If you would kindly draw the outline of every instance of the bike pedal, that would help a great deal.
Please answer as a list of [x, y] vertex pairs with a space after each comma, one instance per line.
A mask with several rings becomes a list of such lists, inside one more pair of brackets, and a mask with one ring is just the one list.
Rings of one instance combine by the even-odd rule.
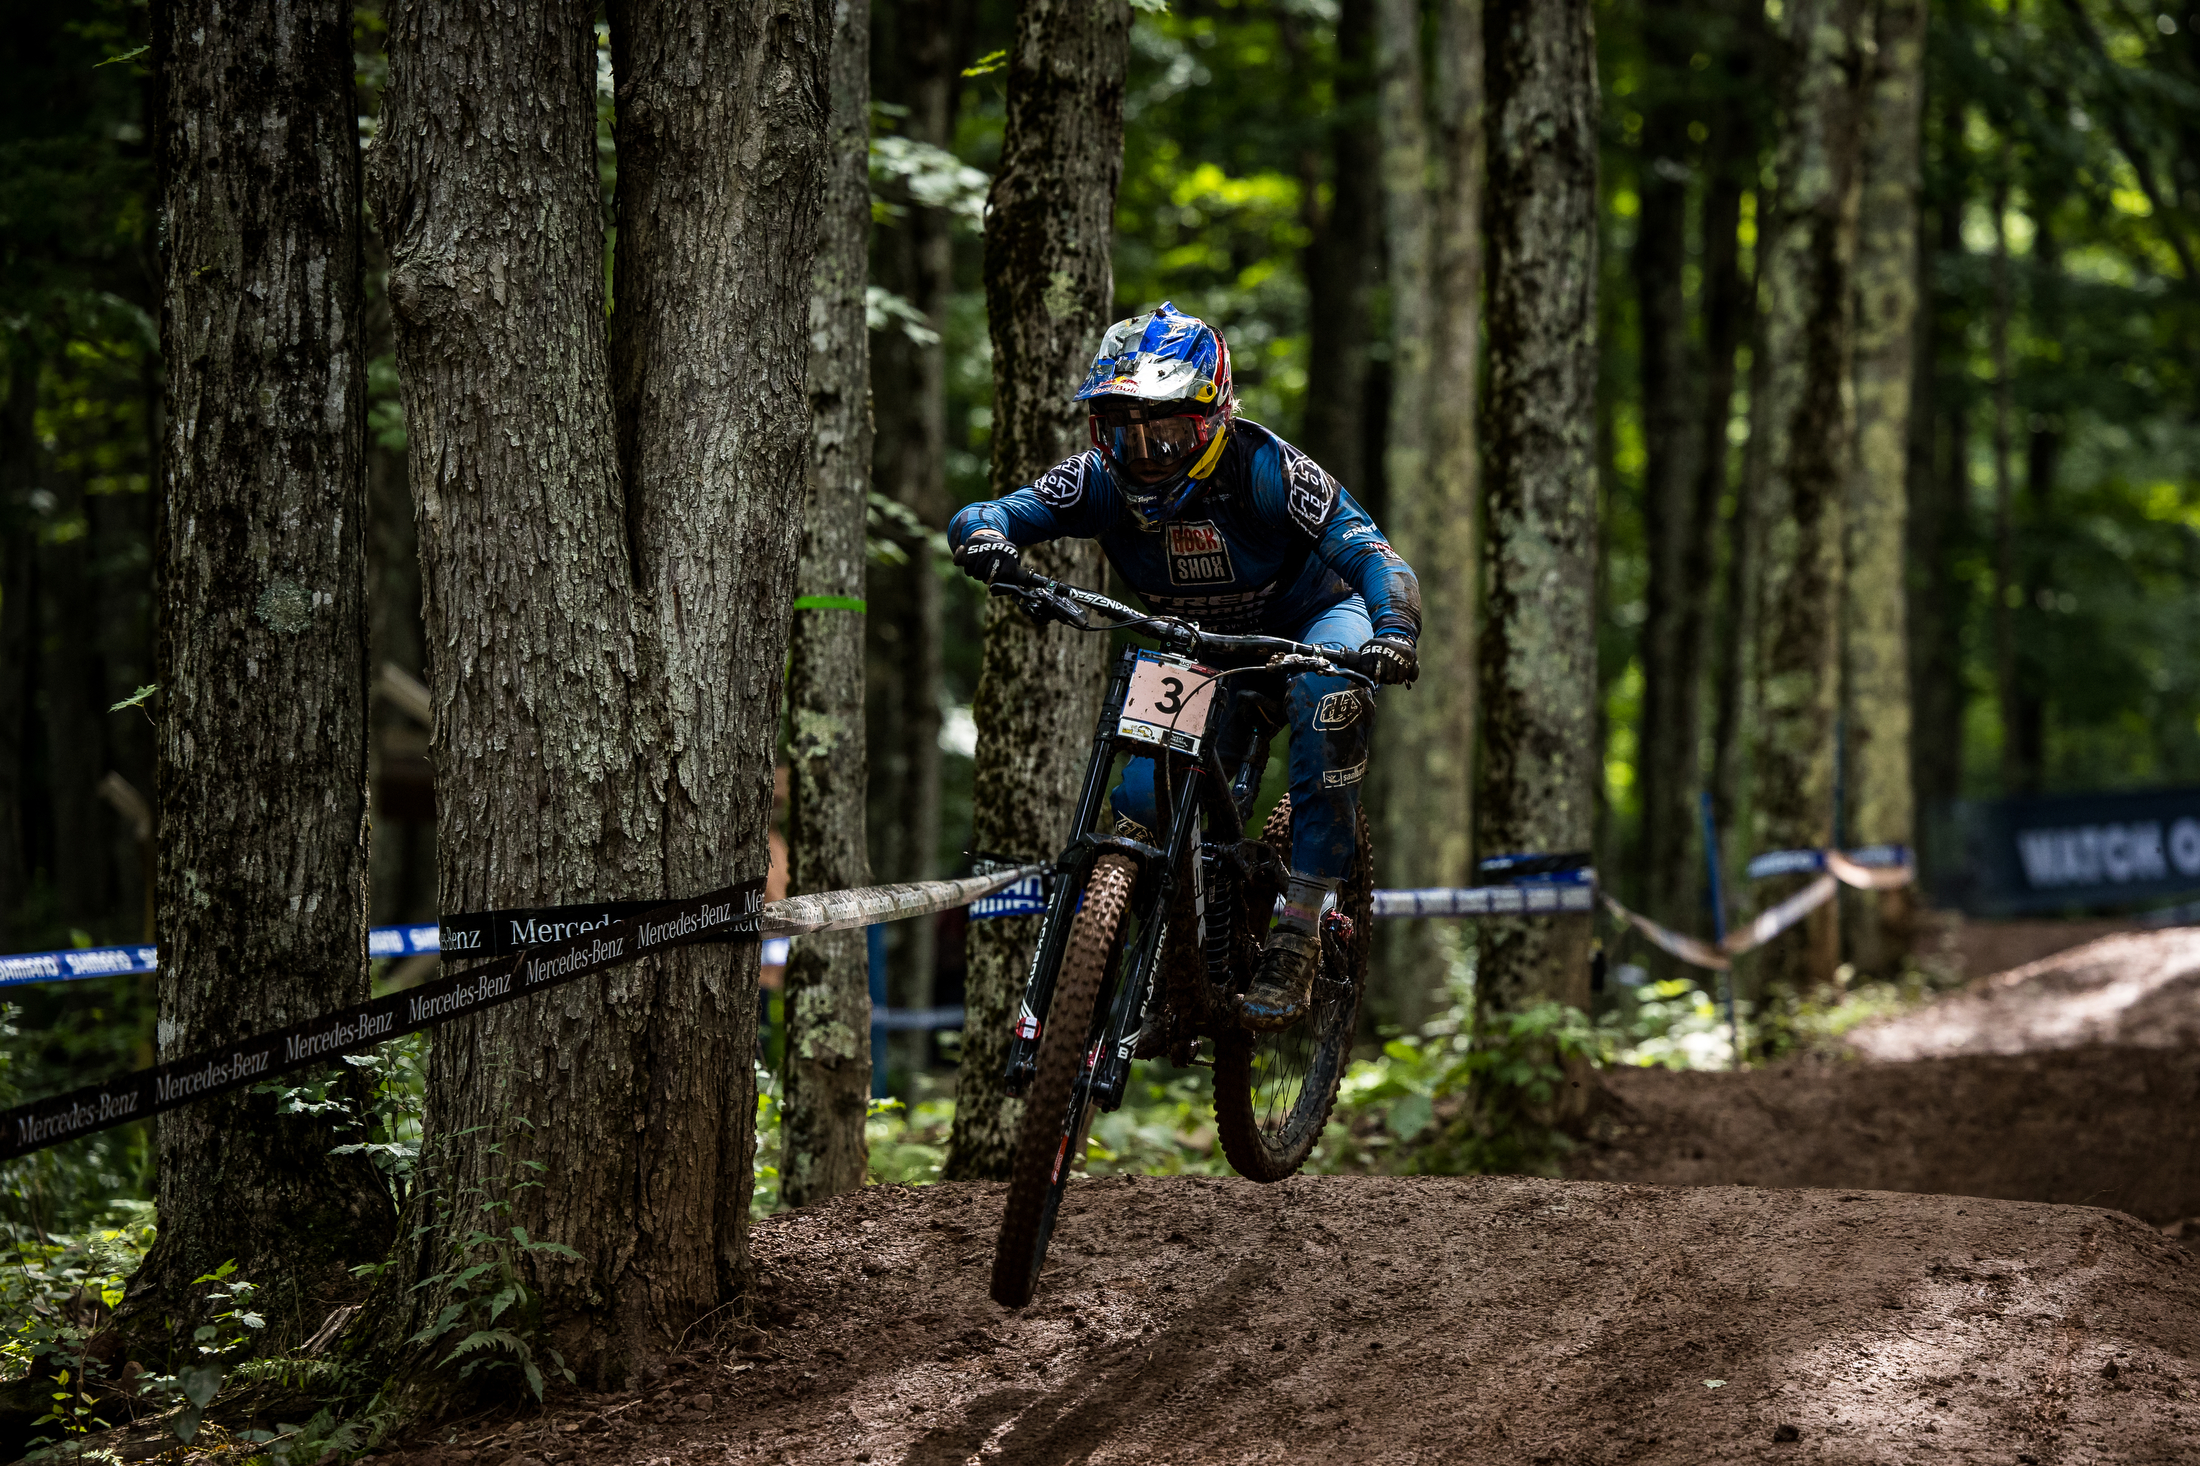
[[1341, 943], [1349, 944], [1354, 938], [1356, 927], [1353, 917], [1340, 910], [1331, 910], [1322, 917], [1322, 925], [1325, 933], [1333, 936]]

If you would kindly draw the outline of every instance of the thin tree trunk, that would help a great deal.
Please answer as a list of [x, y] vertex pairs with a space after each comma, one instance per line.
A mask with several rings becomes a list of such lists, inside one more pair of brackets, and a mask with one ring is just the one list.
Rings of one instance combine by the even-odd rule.
[[[789, 675], [791, 788], [788, 819], [789, 890], [798, 894], [868, 885], [864, 821], [863, 623], [866, 505], [870, 468], [865, 292], [868, 236], [869, 0], [837, 0], [832, 45], [831, 167], [811, 304], [810, 400], [813, 436]], [[787, 1039], [780, 1170], [782, 1196], [790, 1205], [808, 1205], [863, 1185], [867, 1164], [864, 1126], [870, 1092], [870, 1012], [866, 932], [819, 933], [799, 940], [786, 970]]]
[[[1122, 164], [1122, 111], [1130, 16], [1127, 0], [1022, 0], [1008, 57], [1008, 107], [1002, 154], [988, 203], [985, 273], [995, 390], [991, 489], [1009, 493], [1084, 446], [1083, 413], [1071, 399], [1112, 309], [1112, 217]], [[1107, 641], [1060, 627], [1036, 629], [999, 599], [988, 604], [982, 670], [974, 708], [979, 736], [975, 773], [974, 842], [981, 852], [1018, 859], [1051, 859], [1067, 833], [1104, 677]], [[998, 1178], [1006, 1174], [1019, 1108], [1002, 1089], [1009, 1027], [1040, 919], [1020, 917], [971, 924], [966, 981], [966, 1023], [946, 1179]], [[1041, 573], [1087, 586], [1097, 584], [1102, 558], [1091, 542], [1069, 541], [1035, 553], [1026, 560]]]
[[[1868, 99], [1868, 142], [1863, 160], [1855, 295], [1856, 446], [1847, 509], [1844, 701], [1848, 754], [1846, 832], [1853, 843], [1915, 845], [1905, 590], [1908, 505], [1906, 480], [1915, 342], [1924, 0], [1877, 0]], [[1897, 976], [1911, 946], [1914, 898], [1911, 887], [1845, 896], [1851, 958], [1862, 973]]]
[[1994, 380], [1992, 459], [1994, 494], [1994, 565], [1992, 618], [1996, 696], [2001, 730], [2000, 770], [2004, 794], [2028, 792], [2016, 734], [2019, 721], [2014, 603], [2021, 594], [2015, 560], [2012, 457], [2014, 428], [2013, 371], [2009, 337], [2014, 308], [2008, 233], [2010, 149], [2004, 146], [1991, 199], [1995, 240], [1992, 262], [1992, 299], [1989, 331]]
[[[1482, 739], [1475, 840], [1483, 853], [1587, 849], [1594, 834], [1597, 764], [1595, 399], [1597, 383], [1597, 90], [1593, 25], [1588, 0], [1487, 0], [1489, 384], [1484, 411], [1487, 605], [1480, 660]], [[1482, 935], [1477, 984], [1484, 1010], [1512, 1011], [1546, 998], [1585, 1008], [1589, 1002], [1588, 923], [1559, 916], [1494, 924]]]
[[[165, 94], [157, 127], [165, 226], [162, 348], [168, 366], [157, 549], [159, 1057], [164, 1060], [365, 1001], [368, 995], [364, 366], [360, 325], [360, 197], [348, 6], [176, 4], [155, 9], [154, 48]], [[296, 1346], [354, 1286], [347, 1267], [379, 1259], [391, 1236], [390, 1198], [365, 1158], [329, 1155], [345, 1135], [320, 1118], [278, 1116], [274, 1096], [241, 1092], [170, 1112], [157, 1121], [159, 1240], [132, 1281], [124, 1314], [169, 1339], [181, 1363], [204, 1301], [192, 1281], [232, 1259], [272, 1311], [260, 1347]]]
[[[1825, 846], [1833, 838], [1836, 712], [1839, 707], [1844, 507], [1854, 443], [1853, 300], [1860, 141], [1859, 97], [1852, 77], [1859, 62], [1861, 0], [1794, 0], [1784, 15], [1793, 79], [1780, 158], [1780, 196], [1765, 264], [1766, 433], [1765, 550], [1760, 598], [1760, 697], [1753, 772], [1755, 845], [1761, 850]], [[1829, 904], [1809, 918], [1797, 934], [1767, 948], [1759, 969], [1767, 986], [1798, 990], [1830, 981], [1839, 958], [1836, 908]], [[1766, 901], [1787, 894], [1778, 880], [1758, 886]]]
[[[616, 343], [605, 342], [591, 6], [502, 13], [414, 0], [391, 16], [391, 84], [377, 165], [419, 518], [438, 764], [442, 910], [480, 910], [592, 898], [670, 898], [764, 875], [781, 673], [810, 437], [806, 334], [826, 113], [827, 7], [635, 3], [613, 8], [620, 86]], [[596, 1382], [614, 1384], [743, 1287], [752, 1156], [757, 943], [684, 949], [439, 1031], [431, 1065], [427, 1139], [446, 1198], [509, 1194], [513, 1221], [579, 1255], [530, 1263], [546, 1341]], [[464, 1249], [454, 1229], [430, 1233], [416, 1262], [426, 1276]], [[507, 1192], [505, 1168], [539, 1159], [560, 1184]]]
[[111, 813], [95, 791], [106, 770], [104, 714], [110, 705], [98, 639], [100, 599], [88, 527], [91, 505], [80, 474], [56, 467], [45, 476], [56, 501], [53, 520], [85, 531], [41, 544], [40, 584], [46, 600], [39, 681], [44, 694], [49, 794], [57, 834], [51, 876], [60, 919], [69, 926], [112, 936], [113, 863], [110, 850]]
[[[1729, 90], [1713, 117], [1705, 162], [1703, 324], [1706, 360], [1694, 489], [1700, 538], [1685, 573], [1701, 588], [1699, 636], [1706, 645], [1705, 668], [1712, 674], [1711, 709], [1698, 702], [1699, 720], [1709, 710], [1713, 737], [1710, 768], [1697, 767], [1713, 794], [1716, 827], [1726, 827], [1734, 817], [1728, 782], [1740, 761], [1730, 746], [1738, 739], [1730, 719], [1738, 720], [1746, 664], [1740, 585], [1749, 572], [1747, 482], [1737, 486], [1732, 513], [1725, 526], [1728, 560], [1725, 581], [1716, 579], [1720, 509], [1732, 478], [1730, 436], [1734, 414], [1738, 351], [1751, 340], [1755, 320], [1753, 275], [1743, 265], [1740, 236], [1743, 206], [1756, 176], [1759, 147], [1754, 110], [1745, 92], [1757, 74], [1761, 45], [1761, 10], [1738, 3], [1731, 7], [1737, 27], [1725, 56]], [[1695, 912], [1683, 912], [1685, 930], [1699, 929]], [[1700, 828], [1700, 809], [1690, 807], [1683, 815]]]
[[[900, 882], [936, 878], [940, 871], [944, 609], [939, 570], [923, 537], [902, 537], [907, 563], [873, 571], [878, 590], [869, 629], [882, 715], [874, 723], [872, 786], [876, 799], [874, 830], [884, 878]], [[927, 530], [943, 531], [951, 510], [946, 487], [945, 329], [953, 281], [953, 221], [946, 211], [909, 198], [902, 215], [878, 236], [879, 283], [910, 300], [924, 315], [934, 339], [913, 341], [898, 320], [888, 324], [878, 341], [872, 381], [879, 419], [874, 455], [879, 489], [910, 510]], [[899, 0], [889, 11], [888, 53], [873, 49], [880, 73], [893, 81], [881, 92], [909, 109], [900, 127], [906, 136], [942, 149], [952, 148], [962, 82], [958, 54], [960, 0]], [[899, 1006], [931, 1007], [936, 960], [935, 923], [928, 919], [897, 924], [888, 930], [890, 1000]], [[913, 1062], [929, 1051], [929, 1035], [910, 1032], [901, 1041]]]
[[[1384, 185], [1393, 327], [1384, 528], [1423, 585], [1422, 681], [1411, 691], [1387, 696], [1377, 748], [1380, 831], [1376, 845], [1386, 883], [1415, 887], [1465, 885], [1469, 869], [1476, 573], [1476, 402], [1481, 250], [1482, 120], [1482, 21], [1479, 0], [1440, 0], [1433, 69], [1424, 82], [1417, 0], [1377, 0]], [[1382, 958], [1370, 996], [1374, 1022], [1415, 1028], [1441, 1003], [1447, 963], [1437, 927], [1424, 921], [1382, 927]]]
[[27, 896], [29, 871], [23, 806], [29, 783], [26, 761], [34, 675], [36, 618], [36, 532], [29, 497], [35, 487], [40, 454], [34, 425], [40, 363], [27, 340], [18, 333], [6, 337], [8, 397], [0, 410], [0, 941], [15, 951], [17, 913]]
[[1650, 67], [1638, 183], [1641, 213], [1631, 261], [1638, 304], [1640, 393], [1644, 450], [1643, 510], [1649, 572], [1640, 649], [1644, 680], [1637, 766], [1640, 786], [1639, 897], [1654, 918], [1687, 930], [1693, 925], [1698, 879], [1693, 860], [1701, 723], [1703, 622], [1708, 588], [1703, 563], [1710, 526], [1702, 520], [1698, 472], [1701, 365], [1690, 331], [1683, 276], [1688, 259], [1689, 127], [1698, 110], [1687, 97], [1698, 36], [1679, 0], [1651, 0], [1641, 19]]
[[1942, 155], [1934, 241], [1920, 250], [1918, 268], [1928, 313], [1920, 338], [1916, 385], [1921, 399], [1913, 411], [1908, 599], [1913, 717], [1912, 772], [1920, 834], [1920, 859], [1929, 875], [1959, 852], [1943, 848], [1948, 808], [1961, 789], [1964, 704], [1962, 627], [1966, 618], [1952, 558], [1966, 538], [1969, 510], [1969, 415], [1962, 381], [1941, 381], [1941, 343], [1963, 347], [1964, 308], [1960, 296], [1935, 284], [1935, 260], [1963, 251], [1961, 228], [1969, 183], [1961, 161], [1965, 106], [1958, 95], [1941, 98], [1939, 129]]
[[1304, 424], [1297, 444], [1365, 503], [1369, 486], [1366, 459], [1371, 294], [1382, 220], [1378, 183], [1376, 88], [1372, 56], [1375, 0], [1340, 0], [1335, 35], [1334, 106], [1326, 124], [1328, 207], [1317, 207], [1323, 173], [1317, 149], [1309, 149], [1301, 185], [1310, 238], [1303, 257], [1308, 295], [1308, 375]]
[[[2024, 602], [2017, 610], [2021, 629], [2015, 672], [2016, 716], [2012, 734], [2023, 792], [2040, 793], [2047, 785], [2047, 731], [2050, 687], [2048, 641], [2052, 635], [2054, 547], [2049, 526], [2062, 447], [2062, 417], [2050, 408], [2031, 416], [2025, 427], [2025, 474], [2026, 528], [2018, 546]], [[2065, 324], [2061, 292], [2061, 247], [2054, 220], [2056, 194], [2034, 177], [2030, 205], [2034, 231], [2030, 252], [2029, 319], [2033, 330], [2045, 341], [2062, 341]]]

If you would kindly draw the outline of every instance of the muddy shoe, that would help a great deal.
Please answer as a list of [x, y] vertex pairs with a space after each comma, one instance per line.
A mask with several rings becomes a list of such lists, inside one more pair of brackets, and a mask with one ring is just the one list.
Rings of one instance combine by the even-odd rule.
[[1309, 1008], [1320, 943], [1315, 929], [1326, 900], [1334, 898], [1340, 883], [1291, 873], [1283, 904], [1264, 946], [1259, 973], [1251, 989], [1238, 1000], [1240, 1022], [1255, 1032], [1278, 1032], [1303, 1018]]
[[1239, 1018], [1246, 1028], [1259, 1032], [1280, 1031], [1303, 1018], [1310, 1004], [1317, 942], [1313, 934], [1279, 926], [1270, 932], [1262, 956], [1260, 971], [1252, 988], [1239, 999]]

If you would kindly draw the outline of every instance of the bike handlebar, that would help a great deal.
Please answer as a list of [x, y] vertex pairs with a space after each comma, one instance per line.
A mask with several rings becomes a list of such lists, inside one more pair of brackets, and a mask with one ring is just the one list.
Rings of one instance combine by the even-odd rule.
[[[1019, 567], [999, 573], [989, 587], [990, 593], [1015, 598], [1036, 621], [1054, 620], [1079, 630], [1133, 630], [1155, 637], [1166, 649], [1184, 654], [1268, 655], [1267, 665], [1279, 671], [1310, 671], [1342, 675], [1375, 686], [1373, 659], [1358, 651], [1316, 646], [1264, 635], [1230, 635], [1206, 632], [1195, 623], [1175, 617], [1149, 616], [1104, 595], [1043, 577]], [[1084, 613], [1087, 609], [1101, 611], [1116, 619], [1112, 626], [1094, 626]]]

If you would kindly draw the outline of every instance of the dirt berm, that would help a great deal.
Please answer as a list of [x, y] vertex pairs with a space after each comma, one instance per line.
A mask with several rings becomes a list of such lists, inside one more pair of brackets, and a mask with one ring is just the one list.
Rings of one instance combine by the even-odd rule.
[[754, 1238], [772, 1323], [656, 1381], [644, 1394], [573, 1399], [544, 1418], [410, 1453], [411, 1462], [993, 1462], [1639, 1463], [1792, 1462], [2192, 1463], [2200, 1453], [2200, 1259], [2122, 1214], [2091, 1208], [1868, 1192], [1645, 1187], [1514, 1178], [1302, 1177], [1268, 1188], [1237, 1180], [1125, 1178], [1080, 1181], [1071, 1190], [1037, 1301], [1013, 1314], [985, 1296], [999, 1187], [878, 1188], [761, 1222]]

